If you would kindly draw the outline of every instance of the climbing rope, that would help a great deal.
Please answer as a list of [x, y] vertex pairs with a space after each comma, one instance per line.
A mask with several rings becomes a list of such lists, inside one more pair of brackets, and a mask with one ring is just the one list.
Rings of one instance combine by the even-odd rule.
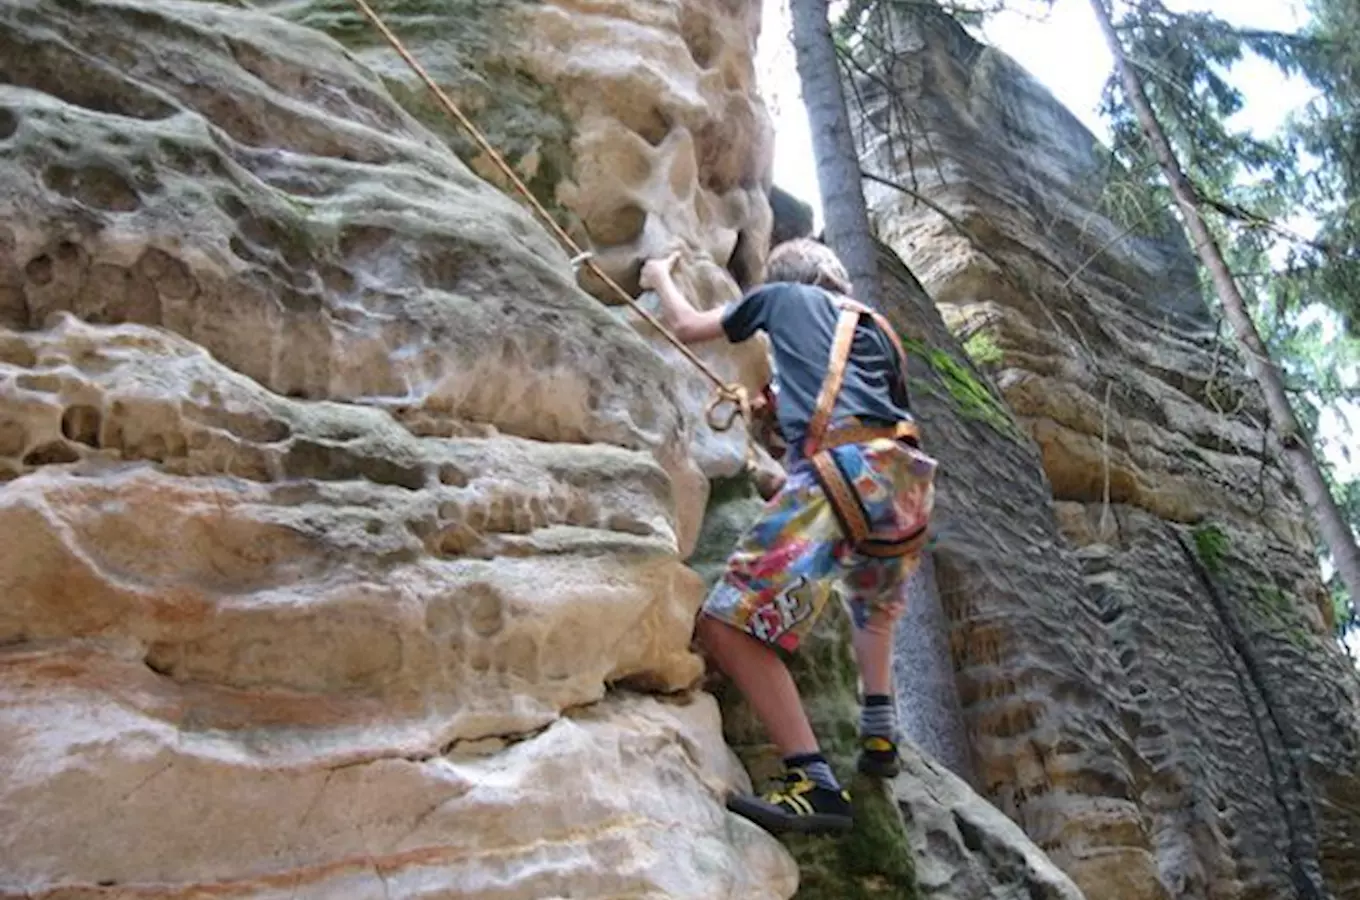
[[[443, 107], [473, 139], [570, 252], [574, 268], [581, 264], [624, 301], [678, 350], [715, 386], [715, 396], [706, 410], [706, 421], [714, 431], [722, 432], [730, 429], [738, 416], [750, 421], [750, 400], [745, 387], [736, 383], [727, 383], [708, 365], [600, 268], [589, 251], [584, 251], [558, 223], [516, 174], [512, 168], [478, 128], [442, 90], [365, 0], [353, 0], [354, 4], [430, 90]], [[731, 412], [724, 417], [718, 413], [723, 403], [732, 403]]]

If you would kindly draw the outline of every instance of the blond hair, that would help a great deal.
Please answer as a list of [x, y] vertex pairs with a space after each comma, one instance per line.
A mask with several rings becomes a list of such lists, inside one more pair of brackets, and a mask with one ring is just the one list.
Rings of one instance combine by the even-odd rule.
[[806, 238], [796, 238], [777, 245], [770, 254], [766, 268], [766, 282], [795, 282], [817, 286], [839, 293], [849, 295], [851, 291], [850, 279], [842, 263], [831, 249], [820, 243]]

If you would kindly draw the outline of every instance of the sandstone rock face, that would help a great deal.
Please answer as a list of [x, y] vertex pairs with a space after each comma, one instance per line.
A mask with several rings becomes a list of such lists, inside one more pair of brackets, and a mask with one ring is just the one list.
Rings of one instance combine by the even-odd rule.
[[[961, 350], [925, 290], [890, 249], [880, 247], [884, 309], [909, 348], [912, 406], [923, 427], [923, 448], [939, 460], [933, 569], [946, 620], [972, 765], [955, 776], [975, 778], [974, 788], [1008, 815], [1093, 898], [1117, 897], [1131, 885], [1156, 884], [1155, 861], [1128, 786], [1134, 776], [1107, 724], [1121, 721], [1129, 700], [1116, 678], [1118, 662], [1082, 580], [1079, 560], [1066, 545], [1052, 511], [1052, 497], [1036, 446], [1025, 438], [998, 393]], [[911, 631], [931, 627], [918, 602], [899, 625], [896, 667], [900, 703], [933, 686], [932, 672], [920, 673], [907, 649], [923, 640]], [[944, 871], [955, 872], [959, 860], [941, 848]], [[935, 726], [902, 709], [903, 724]], [[958, 869], [961, 873], [985, 864], [980, 860]], [[940, 877], [923, 874], [923, 886]]]
[[903, 748], [904, 774], [893, 782], [895, 796], [904, 811], [913, 850], [918, 860], [917, 877], [920, 897], [957, 900], [1084, 900], [1081, 892], [1025, 835], [1017, 825], [980, 797], [948, 770], [908, 745]]
[[0, 896], [53, 897], [790, 897], [798, 874], [777, 842], [722, 810], [722, 793], [746, 780], [723, 742], [714, 701], [692, 690], [702, 666], [687, 644], [703, 584], [680, 560], [697, 533], [707, 487], [691, 454], [696, 426], [663, 360], [574, 282], [566, 258], [523, 210], [478, 178], [329, 37], [257, 11], [195, 2], [25, 0], [0, 7], [0, 610]]
[[[556, 210], [575, 238], [626, 290], [636, 291], [641, 260], [677, 249], [685, 251], [677, 281], [699, 308], [712, 308], [733, 299], [760, 274], [773, 223], [767, 197], [772, 156], [772, 125], [756, 90], [753, 62], [761, 5], [743, 0], [650, 0], [644, 3], [507, 0], [460, 0], [434, 5], [418, 0], [395, 0], [377, 5], [392, 29], [479, 125], [541, 199]], [[450, 138], [478, 173], [498, 184], [505, 179], [433, 103], [411, 70], [344, 0], [275, 0], [264, 7], [339, 37], [381, 75], [404, 105], [431, 127]], [[715, 433], [701, 423], [694, 433], [693, 457], [709, 477], [735, 476], [745, 458], [745, 439], [740, 433]], [[768, 362], [758, 342], [734, 348], [719, 341], [699, 352], [726, 379], [757, 389], [768, 377]], [[641, 321], [629, 318], [668, 360], [684, 407], [699, 416], [713, 388]], [[620, 301], [583, 270], [581, 285], [609, 304]]]
[[915, 271], [953, 329], [982, 357], [1029, 439], [1004, 450], [968, 445], [969, 461], [925, 411], [927, 443], [942, 462], [939, 570], [981, 790], [1035, 839], [1090, 897], [1254, 898], [1360, 896], [1355, 835], [1360, 834], [1360, 685], [1327, 634], [1305, 513], [1283, 472], [1259, 400], [1216, 335], [1195, 286], [1192, 258], [1171, 225], [1149, 234], [1133, 229], [1100, 200], [1107, 167], [1090, 135], [1014, 62], [975, 43], [943, 16], [903, 14], [883, 25], [892, 55], [871, 62], [900, 99], [866, 82], [865, 166], [920, 193], [949, 217], [900, 191], [874, 186], [869, 198], [881, 235]]

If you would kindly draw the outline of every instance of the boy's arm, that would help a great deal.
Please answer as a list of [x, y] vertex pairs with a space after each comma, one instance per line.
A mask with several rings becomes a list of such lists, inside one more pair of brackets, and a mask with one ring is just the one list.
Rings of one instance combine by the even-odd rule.
[[724, 311], [722, 307], [701, 312], [696, 310], [678, 289], [670, 272], [679, 255], [677, 251], [666, 257], [645, 261], [641, 275], [641, 287], [655, 291], [659, 297], [663, 323], [682, 341], [687, 344], [698, 343], [712, 340], [725, 335], [722, 323]]

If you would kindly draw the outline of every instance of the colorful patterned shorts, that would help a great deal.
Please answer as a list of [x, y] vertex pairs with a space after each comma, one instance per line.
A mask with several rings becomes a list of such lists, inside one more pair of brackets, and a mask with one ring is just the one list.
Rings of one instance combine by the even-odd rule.
[[[768, 504], [762, 516], [742, 538], [728, 562], [726, 573], [706, 599], [702, 612], [783, 649], [794, 651], [810, 630], [834, 593], [847, 603], [855, 623], [862, 627], [875, 608], [901, 613], [900, 584], [919, 562], [919, 551], [903, 556], [883, 558], [859, 553], [846, 535], [808, 460], [795, 462], [782, 489]], [[854, 488], [873, 532], [904, 534], [923, 533], [933, 509], [935, 460], [905, 444], [886, 439], [834, 448], [835, 461]]]

